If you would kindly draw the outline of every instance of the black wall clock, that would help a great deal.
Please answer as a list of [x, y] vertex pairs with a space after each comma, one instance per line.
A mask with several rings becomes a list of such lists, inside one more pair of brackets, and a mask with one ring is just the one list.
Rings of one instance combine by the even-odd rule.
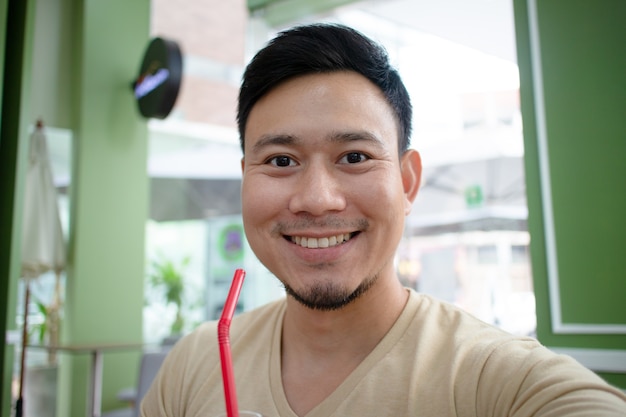
[[168, 116], [176, 101], [182, 78], [182, 55], [178, 44], [174, 41], [158, 37], [151, 40], [145, 52], [137, 79], [131, 84], [141, 115], [147, 118], [154, 118], [163, 119]]

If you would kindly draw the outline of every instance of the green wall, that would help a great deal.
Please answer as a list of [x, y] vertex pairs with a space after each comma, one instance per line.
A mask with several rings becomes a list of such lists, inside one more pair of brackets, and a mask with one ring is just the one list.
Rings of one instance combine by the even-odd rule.
[[[10, 263], [10, 249], [7, 241], [0, 240], [0, 302], [2, 306], [0, 309], [0, 333], [5, 335], [9, 309], [7, 296], [9, 292], [8, 267]], [[1, 364], [0, 381], [0, 415], [2, 415], [3, 403], [3, 398], [8, 396], [9, 390], [4, 381], [9, 381], [9, 371]], [[11, 222], [9, 221], [8, 210], [3, 209], [6, 203], [3, 196], [0, 206], [0, 230], [9, 230], [11, 226]], [[4, 80], [4, 64], [6, 31], [0, 31], [0, 80]], [[6, 27], [7, 23], [7, 0], [0, 0], [0, 27]], [[13, 359], [11, 352], [6, 348], [3, 342], [0, 346], [0, 363], [10, 363]], [[2, 147], [2, 100], [0, 100], [0, 166], [4, 166], [6, 160], [4, 154], [5, 152]], [[0, 194], [2, 197], [8, 190], [4, 182], [0, 179]], [[3, 82], [0, 82], [0, 97], [3, 97]], [[5, 177], [7, 173], [0, 168], [0, 178]]]
[[[65, 314], [62, 326], [62, 343], [70, 345], [130, 343], [142, 342], [142, 324], [145, 222], [148, 210], [147, 125], [137, 111], [130, 85], [137, 73], [142, 55], [149, 40], [150, 0], [30, 0], [3, 0], [1, 12], [15, 10], [23, 15], [21, 19], [10, 18], [16, 42], [3, 44], [4, 72], [12, 75], [3, 80], [3, 100], [12, 104], [10, 112], [3, 106], [0, 156], [2, 163], [2, 196], [0, 246], [3, 250], [0, 260], [2, 306], [7, 305], [2, 317], [2, 330], [15, 328], [15, 302], [19, 277], [20, 218], [25, 156], [29, 126], [40, 116], [47, 125], [71, 130], [73, 136], [72, 181], [70, 188], [70, 227]], [[89, 368], [89, 356], [61, 354], [58, 415], [85, 415]], [[118, 390], [134, 384], [137, 378], [139, 349], [104, 354], [103, 410], [121, 406], [114, 397]], [[8, 416], [11, 405], [9, 399], [10, 372], [13, 364], [13, 348], [3, 344], [2, 392], [1, 415]], [[19, 67], [14, 62], [14, 54], [24, 52]], [[21, 41], [17, 37], [21, 31], [24, 35]]]
[[537, 304], [538, 337], [544, 344], [603, 363], [596, 368], [609, 381], [624, 388], [626, 384], [626, 260], [623, 241], [626, 224], [626, 119], [624, 115], [626, 92], [624, 41], [626, 37], [626, 2], [619, 0], [588, 1], [584, 0], [515, 0], [514, 5], [521, 84], [522, 111], [524, 122], [525, 157], [533, 274]]
[[[25, 114], [28, 107], [29, 87], [24, 81], [24, 74], [31, 69], [31, 59], [27, 51], [27, 45], [32, 41], [33, 1], [24, 1], [8, 0], [2, 2], [0, 14], [4, 23], [1, 27], [6, 29], [2, 35], [2, 78], [2, 101], [0, 117], [0, 304], [2, 309], [0, 329], [4, 340], [6, 331], [15, 329], [17, 281], [19, 274], [19, 254], [20, 232], [22, 199], [23, 177], [19, 172], [24, 171], [26, 162], [26, 150], [24, 132], [28, 122]], [[2, 343], [2, 364], [0, 396], [0, 414], [7, 417], [11, 406], [10, 392], [14, 355], [13, 347]]]
[[[75, 141], [72, 208], [71, 274], [68, 278], [68, 293], [66, 334], [67, 342], [77, 344], [142, 342], [142, 324], [144, 249], [145, 222], [148, 210], [147, 143], [147, 123], [138, 115], [130, 86], [137, 72], [149, 35], [149, 1], [101, 0], [83, 2], [81, 11], [74, 20], [79, 36], [74, 59], [75, 77], [74, 123]], [[103, 409], [113, 406], [115, 394], [122, 387], [132, 385], [137, 377], [137, 353], [110, 353], [105, 357]], [[88, 368], [86, 358], [73, 358], [69, 383], [72, 395], [71, 412], [60, 415], [77, 415], [79, 410], [84, 410], [85, 384], [80, 385]]]

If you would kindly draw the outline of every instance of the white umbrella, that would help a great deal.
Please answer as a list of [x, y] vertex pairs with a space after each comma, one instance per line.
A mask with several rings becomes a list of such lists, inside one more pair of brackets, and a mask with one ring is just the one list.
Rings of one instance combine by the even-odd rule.
[[22, 412], [25, 358], [27, 339], [27, 327], [28, 307], [30, 295], [30, 281], [49, 271], [55, 271], [57, 281], [53, 306], [58, 308], [60, 303], [59, 295], [60, 273], [65, 268], [66, 250], [59, 213], [56, 190], [54, 185], [47, 145], [42, 122], [38, 121], [35, 129], [30, 138], [28, 168], [25, 187], [24, 207], [22, 233], [22, 276], [26, 282], [21, 360], [19, 397], [16, 409], [16, 417], [21, 417]]

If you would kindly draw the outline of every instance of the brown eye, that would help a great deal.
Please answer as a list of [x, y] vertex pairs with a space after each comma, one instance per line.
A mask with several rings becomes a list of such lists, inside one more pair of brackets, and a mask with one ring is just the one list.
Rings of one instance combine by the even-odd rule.
[[272, 158], [269, 162], [273, 165], [280, 167], [287, 167], [293, 165], [293, 162], [291, 158], [283, 155], [284, 156], [279, 156]]
[[343, 159], [346, 163], [353, 164], [358, 163], [364, 161], [369, 158], [367, 158], [367, 156], [359, 152], [350, 152], [343, 157]]

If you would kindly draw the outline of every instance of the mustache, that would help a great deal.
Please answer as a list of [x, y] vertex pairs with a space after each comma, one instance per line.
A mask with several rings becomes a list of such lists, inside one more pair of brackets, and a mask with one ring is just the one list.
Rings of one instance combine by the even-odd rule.
[[272, 229], [272, 234], [287, 235], [289, 231], [295, 230], [318, 229], [325, 229], [361, 231], [367, 230], [369, 227], [369, 221], [366, 219], [346, 220], [336, 216], [330, 216], [322, 219], [310, 217], [302, 217], [292, 221], [279, 221]]

